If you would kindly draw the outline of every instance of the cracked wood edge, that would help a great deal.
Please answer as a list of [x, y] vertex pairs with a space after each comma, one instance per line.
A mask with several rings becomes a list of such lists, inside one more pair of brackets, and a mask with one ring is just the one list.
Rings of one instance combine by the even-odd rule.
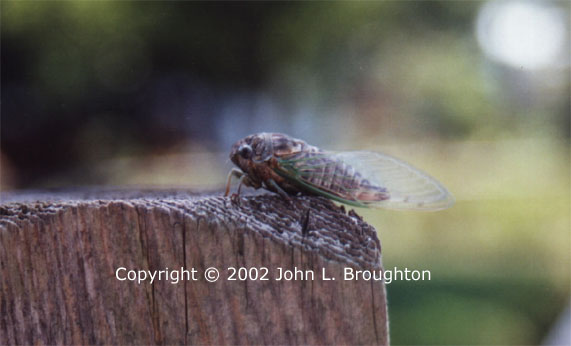
[[[356, 214], [319, 197], [296, 197], [291, 204], [274, 195], [244, 196], [236, 203], [228, 198], [194, 194], [187, 191], [158, 191], [148, 190], [124, 191], [120, 190], [59, 194], [13, 194], [0, 205], [0, 266], [3, 278], [0, 284], [0, 343], [13, 344], [43, 343], [60, 344], [128, 343], [197, 344], [388, 344], [388, 323], [384, 283], [372, 281], [342, 281], [343, 267], [348, 266], [359, 269], [381, 270], [380, 244], [374, 228], [366, 223]], [[223, 270], [228, 267], [254, 267], [311, 269], [317, 273], [315, 281], [220, 281], [210, 284], [203, 279], [172, 284], [167, 281], [140, 284], [114, 279], [117, 267], [141, 270], [173, 269], [181, 266], [198, 269], [200, 274], [211, 265]], [[338, 281], [322, 281], [319, 277], [323, 268]]]

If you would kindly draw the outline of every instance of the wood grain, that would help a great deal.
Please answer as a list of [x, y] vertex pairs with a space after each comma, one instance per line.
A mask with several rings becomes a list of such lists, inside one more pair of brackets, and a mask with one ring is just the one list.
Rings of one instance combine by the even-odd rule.
[[[117, 190], [3, 194], [0, 209], [0, 344], [388, 344], [388, 334], [386, 300], [384, 284], [378, 281], [343, 281], [344, 267], [381, 270], [380, 244], [375, 230], [354, 213], [318, 197], [295, 197], [290, 204], [275, 195], [246, 196], [235, 200], [209, 194], [197, 194], [183, 190]], [[199, 272], [198, 281], [181, 281], [176, 284], [164, 280], [141, 283], [117, 280], [115, 274], [119, 267], [137, 270], [156, 270], [194, 268]], [[227, 281], [227, 267], [270, 268], [269, 281]], [[278, 267], [289, 269], [314, 270], [314, 281], [275, 281]], [[211, 266], [221, 270], [220, 280], [211, 283], [204, 279], [203, 272]], [[323, 268], [336, 281], [325, 281], [320, 278]]]

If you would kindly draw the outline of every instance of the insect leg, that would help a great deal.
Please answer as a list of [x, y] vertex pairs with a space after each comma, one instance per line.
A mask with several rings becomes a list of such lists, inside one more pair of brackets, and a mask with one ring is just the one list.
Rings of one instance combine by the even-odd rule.
[[261, 187], [261, 184], [256, 183], [246, 174], [242, 174], [239, 180], [238, 189], [237, 187], [237, 192], [231, 195], [232, 200], [236, 202], [238, 201], [238, 198], [240, 194], [242, 186], [248, 186], [257, 189]]
[[228, 175], [227, 180], [226, 188], [224, 197], [228, 196], [229, 192], [230, 192], [230, 188], [232, 177], [235, 176], [240, 178], [240, 181], [242, 181], [242, 179], [245, 175], [245, 173], [240, 170], [236, 168], [233, 168]]
[[291, 197], [280, 187], [279, 186], [273, 179], [270, 179], [265, 182], [274, 189], [278, 194], [289, 202], [291, 201]]
[[246, 175], [242, 175], [239, 180], [238, 188], [237, 189], [236, 195], [239, 196], [241, 191], [241, 187], [244, 185], [247, 185], [248, 187], [248, 177]]
[[232, 194], [231, 197], [232, 202], [235, 203], [239, 203], [239, 197], [242, 185], [247, 185], [247, 182], [248, 178], [246, 174], [244, 174], [240, 176], [238, 185], [237, 192]]

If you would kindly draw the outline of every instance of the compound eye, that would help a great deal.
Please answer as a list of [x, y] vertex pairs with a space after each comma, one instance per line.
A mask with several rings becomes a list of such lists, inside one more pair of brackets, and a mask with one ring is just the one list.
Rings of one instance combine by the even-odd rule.
[[239, 147], [239, 154], [245, 159], [250, 159], [252, 156], [253, 151], [252, 150], [251, 146], [246, 144], [244, 144]]

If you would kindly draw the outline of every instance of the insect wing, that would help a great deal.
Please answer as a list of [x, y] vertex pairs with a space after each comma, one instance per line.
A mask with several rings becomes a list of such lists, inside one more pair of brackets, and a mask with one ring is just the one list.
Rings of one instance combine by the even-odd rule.
[[313, 192], [347, 204], [364, 207], [375, 207], [404, 210], [438, 210], [448, 208], [453, 204], [454, 200], [450, 193], [436, 180], [420, 170], [403, 161], [382, 153], [365, 151], [332, 153], [328, 152], [313, 153], [293, 158], [279, 160], [281, 175], [291, 179]]
[[280, 175], [301, 188], [314, 193], [343, 203], [360, 207], [368, 207], [355, 198], [355, 185], [353, 177], [350, 175], [340, 173], [340, 169], [343, 163], [338, 160], [335, 153], [325, 152], [309, 152], [305, 151], [283, 156], [277, 159], [279, 164], [275, 171]]
[[359, 151], [355, 152], [343, 152], [336, 155], [339, 159], [352, 167], [373, 183], [386, 189], [389, 195], [389, 199], [367, 204], [370, 206], [406, 210], [441, 210], [449, 207], [454, 203], [454, 199], [447, 189], [435, 179], [424, 172], [403, 161], [388, 155], [376, 152]]

